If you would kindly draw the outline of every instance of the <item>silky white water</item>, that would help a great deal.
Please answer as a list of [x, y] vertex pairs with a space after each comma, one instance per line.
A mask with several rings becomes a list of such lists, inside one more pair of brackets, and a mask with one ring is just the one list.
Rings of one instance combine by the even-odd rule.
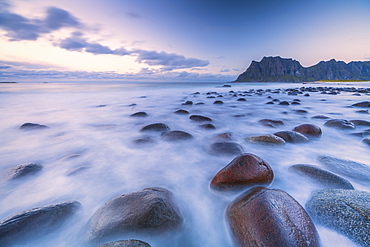
[[[369, 99], [369, 95], [363, 94], [359, 96], [344, 92], [338, 95], [324, 95], [314, 91], [310, 96], [267, 93], [260, 95], [248, 93], [243, 97], [248, 101], [239, 101], [228, 91], [241, 92], [256, 89], [292, 88], [305, 86], [370, 87], [367, 83], [345, 85], [327, 84], [232, 84], [231, 88], [216, 84], [175, 84], [82, 83], [20, 83], [16, 84], [0, 84], [0, 143], [1, 171], [28, 162], [40, 163], [43, 167], [41, 172], [16, 181], [0, 181], [0, 220], [22, 211], [63, 201], [78, 200], [83, 206], [82, 210], [56, 232], [26, 243], [21, 246], [83, 246], [86, 240], [85, 235], [87, 222], [97, 209], [116, 196], [156, 186], [172, 190], [184, 222], [181, 230], [168, 236], [146, 236], [139, 238], [154, 247], [167, 246], [204, 246], [223, 247], [234, 246], [225, 215], [226, 206], [240, 193], [216, 192], [209, 188], [209, 184], [214, 175], [234, 158], [229, 156], [215, 156], [208, 153], [207, 148], [216, 134], [230, 132], [234, 141], [242, 145], [245, 151], [259, 156], [268, 162], [274, 171], [275, 178], [269, 188], [283, 189], [304, 206], [311, 192], [321, 186], [287, 171], [290, 166], [296, 164], [311, 164], [320, 166], [316, 159], [320, 155], [327, 155], [369, 164], [369, 147], [362, 143], [359, 137], [348, 135], [351, 131], [338, 130], [323, 126], [326, 120], [310, 118], [316, 115], [324, 115], [334, 118], [370, 120], [370, 115], [359, 113], [349, 105]], [[318, 140], [305, 144], [287, 144], [283, 146], [266, 146], [247, 143], [244, 138], [255, 135], [268, 134], [283, 130], [292, 130], [296, 125], [312, 123], [322, 127], [323, 136]], [[194, 140], [179, 142], [167, 142], [162, 140], [159, 134], [150, 134], [155, 141], [152, 145], [138, 146], [133, 143], [134, 139], [144, 136], [139, 130], [144, 126], [153, 123], [165, 123], [173, 130], [180, 130], [193, 134]], [[349, 239], [325, 227], [317, 226], [323, 246], [349, 247], [354, 245]], [[217, 130], [208, 130], [200, 128], [198, 123], [191, 121], [188, 115], [178, 115], [173, 112], [180, 109], [211, 118]], [[267, 105], [268, 96], [281, 100], [301, 99], [301, 105]], [[281, 120], [286, 124], [278, 128], [264, 127], [257, 122], [265, 118]], [[48, 129], [23, 131], [18, 128], [26, 122], [48, 125]], [[370, 191], [369, 187], [347, 178], [357, 190]], [[134, 118], [129, 115], [141, 111], [148, 113], [148, 118]], [[216, 98], [208, 98], [207, 92], [216, 92], [224, 96]], [[188, 100], [194, 101], [194, 105], [181, 105]], [[216, 100], [221, 100], [225, 103], [221, 105], [212, 104]], [[300, 114], [293, 110], [307, 110], [307, 114]], [[135, 238], [135, 236], [123, 236], [122, 239]], [[351, 132], [359, 132], [367, 127], [363, 127]]]

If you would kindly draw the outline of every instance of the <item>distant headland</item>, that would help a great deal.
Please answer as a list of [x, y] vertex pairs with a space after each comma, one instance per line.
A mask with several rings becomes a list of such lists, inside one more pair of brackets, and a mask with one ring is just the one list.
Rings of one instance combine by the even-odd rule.
[[370, 61], [358, 61], [347, 63], [333, 59], [329, 61], [322, 61], [317, 64], [310, 67], [303, 67], [300, 62], [289, 58], [282, 58], [279, 56], [275, 57], [265, 57], [259, 62], [253, 61], [244, 73], [240, 74], [234, 82], [302, 82], [325, 81], [370, 81]]

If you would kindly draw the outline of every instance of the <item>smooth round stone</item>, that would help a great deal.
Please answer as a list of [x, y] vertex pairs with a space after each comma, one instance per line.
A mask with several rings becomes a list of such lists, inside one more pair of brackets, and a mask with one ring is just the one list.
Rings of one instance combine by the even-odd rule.
[[267, 144], [278, 145], [282, 145], [286, 143], [283, 138], [277, 136], [272, 134], [267, 134], [269, 135], [254, 136], [245, 138], [246, 141], [250, 143]]
[[174, 112], [174, 113], [182, 115], [186, 115], [190, 113], [189, 112], [185, 110], [181, 109], [178, 110]]
[[237, 246], [287, 247], [320, 247], [320, 240], [316, 229], [311, 219], [303, 207], [287, 193], [281, 190], [273, 189], [269, 189], [262, 187], [256, 187], [249, 190], [233, 201], [227, 208], [227, 216], [231, 231]]
[[200, 125], [201, 128], [209, 130], [213, 130], [217, 128], [212, 124], [208, 123], [206, 124], [204, 124]]
[[149, 115], [145, 112], [137, 112], [135, 113], [130, 115], [130, 117], [146, 117]]
[[363, 191], [336, 189], [331, 189], [329, 190], [323, 190], [315, 191], [311, 194], [311, 198], [307, 202], [305, 206], [313, 219], [320, 224], [336, 231], [346, 236], [360, 246], [369, 246], [370, 240], [370, 193]]
[[209, 118], [204, 116], [198, 115], [191, 115], [189, 118], [194, 121], [199, 122], [209, 122], [213, 120]]
[[175, 141], [180, 141], [193, 139], [193, 137], [192, 135], [188, 133], [183, 131], [176, 130], [170, 131], [172, 130], [163, 132], [161, 136], [163, 140], [172, 142]]
[[131, 240], [122, 240], [108, 243], [97, 246], [95, 247], [149, 247], [151, 246], [147, 243], [139, 240], [135, 240], [129, 239]]
[[305, 136], [300, 133], [299, 133], [295, 131], [280, 131], [273, 134], [275, 135], [282, 138], [283, 139], [287, 142], [290, 143], [305, 143], [309, 142], [309, 139]]
[[370, 121], [362, 120], [350, 120], [350, 122], [352, 122], [356, 127], [359, 126], [370, 126]]
[[334, 128], [343, 129], [354, 129], [356, 128], [354, 124], [351, 122], [347, 120], [343, 119], [331, 119], [333, 120], [329, 120], [323, 125], [325, 126]]
[[370, 138], [366, 138], [361, 141], [365, 144], [366, 144], [370, 146]]
[[228, 165], [218, 172], [212, 180], [210, 185], [212, 189], [221, 190], [238, 190], [255, 185], [267, 185], [271, 183], [274, 177], [273, 171], [269, 164], [264, 160], [256, 155], [247, 153], [239, 156], [233, 159]]
[[27, 163], [16, 166], [8, 169], [4, 172], [7, 180], [11, 180], [23, 178], [37, 173], [41, 171], [43, 167], [39, 164], [35, 163], [30, 162], [32, 163]]
[[292, 130], [298, 132], [304, 135], [310, 139], [312, 139], [313, 136], [315, 138], [323, 136], [322, 135], [322, 131], [320, 127], [316, 125], [312, 124], [304, 124], [297, 126]]
[[290, 105], [288, 101], [283, 101], [278, 104], [280, 105]]
[[143, 127], [140, 131], [143, 132], [148, 131], [163, 132], [171, 129], [165, 124], [161, 123], [154, 123], [156, 124], [151, 124]]
[[26, 130], [34, 130], [45, 129], [49, 128], [48, 126], [39, 124], [31, 123], [25, 123], [19, 127], [19, 129]]
[[351, 106], [360, 107], [370, 107], [370, 102], [368, 101], [364, 101], [362, 102], [356, 103]]
[[239, 144], [235, 142], [227, 141], [223, 141], [221, 142], [216, 142], [211, 144], [210, 148], [210, 152], [215, 155], [238, 155], [243, 153], [244, 151], [243, 147]]
[[257, 121], [264, 126], [271, 127], [277, 127], [285, 125], [283, 124], [285, 123], [281, 120], [265, 119], [260, 119], [262, 120]]
[[218, 100], [213, 103], [214, 104], [224, 104], [224, 102], [219, 100]]

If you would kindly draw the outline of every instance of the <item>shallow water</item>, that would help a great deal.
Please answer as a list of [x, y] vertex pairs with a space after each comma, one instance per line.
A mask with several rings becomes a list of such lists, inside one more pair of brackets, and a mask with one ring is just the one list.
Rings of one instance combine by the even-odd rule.
[[[256, 154], [268, 162], [275, 172], [275, 179], [269, 187], [281, 189], [289, 193], [303, 206], [312, 191], [321, 187], [287, 171], [289, 166], [300, 163], [318, 165], [316, 158], [322, 154], [369, 164], [369, 147], [361, 143], [361, 138], [348, 135], [351, 131], [337, 130], [323, 126], [326, 120], [310, 118], [316, 115], [324, 115], [334, 118], [370, 120], [370, 115], [357, 113], [355, 108], [347, 107], [355, 103], [368, 100], [369, 95], [358, 96], [343, 92], [337, 96], [310, 92], [310, 96], [267, 93], [260, 95], [245, 93], [246, 102], [238, 101], [229, 91], [244, 91], [262, 89], [291, 88], [305, 86], [323, 86], [319, 84], [280, 84], [274, 83], [252, 84], [232, 84], [231, 88], [216, 84], [182, 84], [58, 83], [39, 84], [33, 83], [15, 84], [0, 84], [0, 115], [2, 120], [0, 144], [1, 170], [28, 162], [35, 162], [44, 165], [41, 173], [16, 181], [0, 181], [0, 220], [21, 211], [62, 201], [77, 200], [84, 206], [78, 215], [57, 232], [21, 246], [83, 246], [85, 242], [85, 227], [92, 214], [105, 203], [116, 196], [156, 186], [167, 188], [173, 192], [184, 220], [184, 226], [180, 233], [163, 237], [144, 236], [140, 238], [153, 246], [233, 246], [225, 217], [225, 208], [239, 193], [226, 193], [212, 191], [208, 185], [214, 175], [234, 158], [229, 156], [214, 156], [205, 151], [216, 134], [231, 132], [233, 140], [241, 144], [246, 152]], [[302, 123], [312, 123], [322, 127], [323, 135], [319, 140], [304, 144], [288, 144], [279, 147], [265, 146], [247, 143], [244, 138], [254, 135], [269, 134], [282, 130], [289, 130]], [[156, 141], [151, 145], [140, 147], [133, 144], [134, 139], [144, 136], [139, 130], [146, 125], [159, 122], [165, 123], [173, 130], [182, 130], [194, 135], [194, 140], [176, 143], [165, 142], [156, 134], [150, 134]], [[350, 240], [326, 228], [317, 226], [324, 247], [345, 247], [356, 246]], [[188, 116], [173, 114], [178, 108], [187, 110], [192, 114], [199, 114], [212, 118], [217, 130], [206, 130], [190, 120]], [[301, 105], [266, 105], [269, 96], [282, 100], [301, 99]], [[257, 121], [264, 118], [284, 120], [285, 125], [278, 128], [263, 127]], [[18, 127], [27, 122], [48, 125], [50, 129], [23, 131]], [[368, 83], [340, 85], [326, 83], [325, 86], [342, 87], [370, 87]], [[369, 187], [347, 178], [357, 190], [370, 191]], [[131, 114], [144, 110], [149, 116], [145, 118], [131, 118]], [[207, 98], [207, 92], [217, 92], [225, 96], [221, 98]], [[204, 105], [182, 105], [187, 99]], [[223, 105], [213, 105], [214, 100], [223, 100]], [[293, 110], [307, 110], [307, 114], [299, 114]], [[351, 132], [369, 128], [364, 127]]]

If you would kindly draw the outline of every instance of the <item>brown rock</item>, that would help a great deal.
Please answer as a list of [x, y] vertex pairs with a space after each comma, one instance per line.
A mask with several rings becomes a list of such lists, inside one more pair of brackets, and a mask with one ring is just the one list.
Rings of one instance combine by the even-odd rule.
[[270, 144], [281, 145], [287, 143], [282, 138], [272, 134], [267, 134], [269, 135], [265, 135], [248, 137], [245, 140], [248, 142], [253, 143], [266, 144]]
[[174, 113], [182, 115], [186, 115], [190, 113], [189, 112], [185, 110], [181, 109], [178, 110], [174, 112]]
[[298, 132], [304, 135], [308, 138], [311, 139], [317, 137], [321, 137], [322, 133], [322, 131], [320, 127], [316, 125], [312, 124], [304, 124], [297, 126], [292, 130]]
[[239, 144], [235, 142], [223, 141], [222, 142], [218, 142], [212, 143], [209, 150], [211, 154], [216, 155], [238, 155], [243, 153], [244, 151], [243, 147]]
[[144, 126], [140, 131], [142, 132], [149, 131], [162, 132], [166, 131], [170, 129], [166, 124], [160, 123], [154, 123], [156, 124], [152, 124]]
[[302, 206], [289, 195], [285, 192], [280, 190], [272, 190], [261, 187], [256, 187], [251, 189], [235, 200], [228, 206], [227, 213], [229, 224], [237, 246], [270, 247], [315, 247], [320, 246], [320, 242], [318, 234], [312, 220]]
[[274, 177], [273, 171], [272, 170], [268, 163], [261, 158], [253, 154], [247, 153], [239, 156], [235, 158], [225, 167], [215, 175], [210, 184], [213, 189], [222, 190], [237, 190], [242, 189], [249, 186], [255, 185], [270, 184]]

